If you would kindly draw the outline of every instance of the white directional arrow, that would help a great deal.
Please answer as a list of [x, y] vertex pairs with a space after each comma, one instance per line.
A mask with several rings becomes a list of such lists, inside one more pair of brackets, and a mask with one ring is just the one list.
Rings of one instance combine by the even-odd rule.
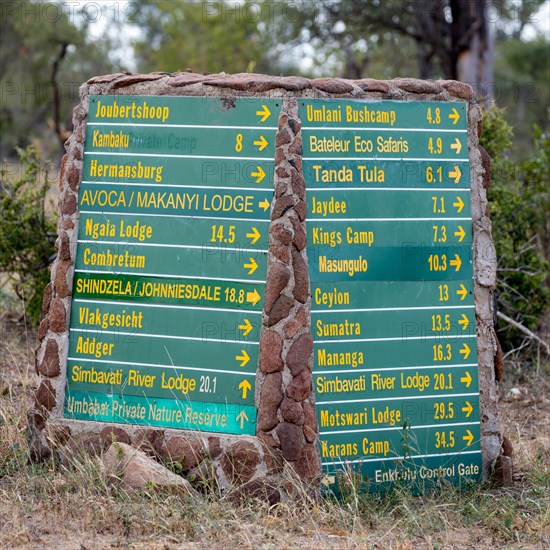
[[244, 422], [249, 420], [248, 417], [244, 411], [243, 409], [236, 417], [237, 421], [240, 421], [240, 427], [242, 430], [244, 426]]

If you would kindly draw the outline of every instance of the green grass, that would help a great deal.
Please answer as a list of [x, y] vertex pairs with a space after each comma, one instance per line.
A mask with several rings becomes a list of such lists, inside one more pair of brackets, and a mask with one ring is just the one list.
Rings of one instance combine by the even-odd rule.
[[25, 438], [26, 416], [37, 382], [32, 366], [35, 334], [4, 319], [2, 347], [0, 351], [0, 528], [0, 548], [200, 548], [277, 549], [281, 548], [320, 549], [377, 548], [414, 549], [474, 548], [478, 549], [523, 548], [539, 549], [550, 545], [550, 433], [550, 402], [545, 398], [548, 388], [544, 378], [532, 379], [530, 385], [522, 386], [523, 400], [503, 400], [502, 411], [504, 430], [512, 441], [515, 451], [516, 476], [512, 487], [475, 487], [461, 492], [450, 486], [424, 496], [413, 496], [405, 488], [397, 488], [383, 498], [361, 492], [358, 479], [352, 477], [340, 499], [325, 496], [314, 502], [296, 480], [289, 480], [294, 489], [294, 497], [285, 496], [279, 505], [271, 506], [261, 501], [248, 501], [237, 507], [220, 497], [217, 488], [212, 486], [203, 496], [161, 495], [152, 490], [130, 491], [113, 484], [102, 469], [100, 459], [87, 456], [74, 457], [67, 466], [29, 463]]

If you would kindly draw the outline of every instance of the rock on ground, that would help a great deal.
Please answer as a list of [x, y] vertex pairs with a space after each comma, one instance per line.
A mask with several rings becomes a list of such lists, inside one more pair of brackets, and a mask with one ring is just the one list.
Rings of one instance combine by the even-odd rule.
[[107, 474], [120, 479], [127, 486], [137, 489], [147, 489], [154, 488], [193, 495], [197, 494], [188, 481], [172, 472], [140, 450], [121, 442], [113, 442], [103, 457], [103, 463]]

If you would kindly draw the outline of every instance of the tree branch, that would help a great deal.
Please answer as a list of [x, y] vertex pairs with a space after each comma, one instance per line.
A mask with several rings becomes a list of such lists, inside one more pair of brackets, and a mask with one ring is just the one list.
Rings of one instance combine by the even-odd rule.
[[502, 313], [503, 312], [498, 311], [497, 316], [506, 322], [510, 324], [525, 334], [530, 338], [535, 340], [545, 348], [547, 354], [550, 355], [550, 345], [542, 340], [542, 339], [535, 334], [520, 323], [516, 321]]
[[53, 116], [54, 130], [60, 141], [62, 148], [64, 143], [65, 138], [61, 129], [60, 122], [61, 100], [61, 96], [59, 86], [57, 82], [57, 75], [61, 61], [63, 60], [66, 55], [69, 44], [66, 42], [62, 42], [60, 51], [52, 66], [51, 81], [54, 96], [53, 99], [53, 106], [54, 112]]

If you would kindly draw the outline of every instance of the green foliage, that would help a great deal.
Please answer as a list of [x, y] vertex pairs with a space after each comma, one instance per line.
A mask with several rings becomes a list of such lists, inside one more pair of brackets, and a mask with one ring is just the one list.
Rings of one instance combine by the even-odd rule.
[[259, 25], [263, 14], [255, 11], [261, 9], [261, 4], [246, 1], [234, 6], [224, 3], [213, 3], [179, 2], [160, 0], [139, 0], [135, 22], [142, 32], [140, 38], [134, 41], [134, 51], [141, 71], [181, 71], [189, 68], [197, 72], [225, 72], [229, 73], [267, 70], [262, 64], [262, 60], [269, 50], [265, 25]]
[[495, 78], [494, 97], [496, 102], [506, 109], [505, 114], [506, 119], [514, 129], [515, 139], [515, 146], [510, 155], [517, 159], [525, 159], [532, 151], [532, 127], [537, 125], [544, 129], [548, 128], [548, 113], [547, 109], [550, 102], [550, 64], [548, 60], [548, 54], [549, 42], [547, 37], [540, 36], [532, 40], [526, 41], [515, 39], [505, 40], [499, 43], [495, 53]]
[[[535, 330], [542, 316], [549, 306], [550, 292], [546, 283], [548, 275], [548, 245], [550, 241], [548, 181], [550, 181], [550, 137], [537, 129], [530, 159], [520, 163], [511, 161], [509, 152], [512, 142], [512, 128], [505, 122], [503, 110], [493, 106], [484, 112], [484, 129], [481, 142], [493, 159], [492, 183], [488, 193], [498, 265], [497, 272], [498, 279], [496, 292], [498, 309], [531, 330]], [[500, 321], [498, 326], [499, 338], [505, 351], [522, 346], [524, 335], [516, 329]]]
[[[49, 279], [48, 267], [55, 254], [54, 246], [55, 240], [56, 220], [55, 215], [46, 211], [46, 194], [49, 188], [48, 173], [40, 162], [38, 152], [32, 148], [24, 150], [18, 149], [19, 163], [4, 163], [0, 169], [0, 216], [2, 220], [0, 227], [0, 271], [8, 275], [9, 283], [13, 284], [17, 294], [25, 303], [27, 318], [36, 323], [40, 315], [43, 290]], [[16, 167], [16, 173], [9, 169]]]
[[63, 3], [47, 3], [28, 0], [7, 3], [0, 19], [0, 35], [2, 39], [0, 50], [0, 88], [2, 92], [2, 100], [0, 108], [0, 158], [15, 158], [15, 147], [23, 148], [34, 142], [38, 142], [45, 156], [56, 157], [61, 151], [61, 146], [70, 131], [72, 109], [78, 102], [78, 86], [94, 75], [113, 72], [113, 64], [110, 60], [113, 39], [106, 35], [94, 38], [88, 33], [89, 21], [80, 16], [79, 8], [64, 9]]
[[485, 148], [492, 160], [495, 171], [499, 167], [502, 160], [501, 157], [507, 153], [512, 145], [513, 130], [504, 118], [504, 110], [497, 107], [493, 104], [490, 108], [484, 111], [483, 118], [483, 131], [480, 140], [480, 144]]

